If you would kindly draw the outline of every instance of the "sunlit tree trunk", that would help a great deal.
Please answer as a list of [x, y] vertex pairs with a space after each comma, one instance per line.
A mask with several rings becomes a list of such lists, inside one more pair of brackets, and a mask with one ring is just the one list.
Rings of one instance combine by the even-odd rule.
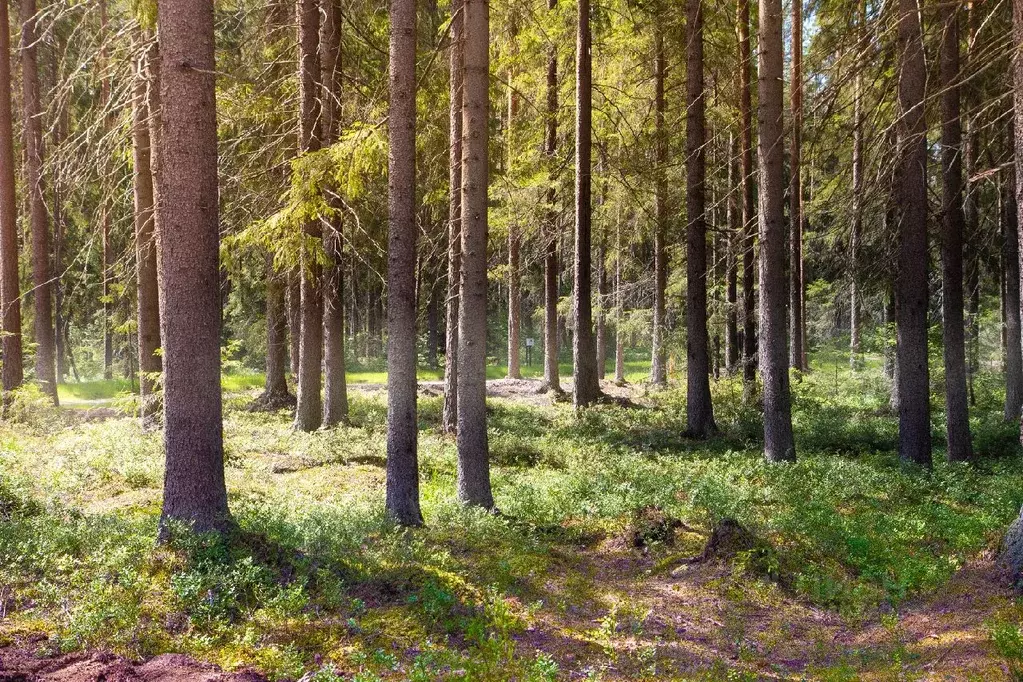
[[654, 28], [655, 144], [655, 174], [654, 257], [654, 287], [651, 382], [659, 387], [665, 385], [667, 380], [667, 354], [665, 344], [666, 292], [667, 278], [667, 168], [667, 133], [664, 126], [665, 108], [665, 82], [666, 60], [662, 33], [656, 21]]
[[708, 345], [707, 292], [707, 234], [705, 197], [706, 165], [706, 117], [705, 110], [703, 40], [703, 17], [702, 0], [687, 0], [687, 108], [686, 124], [687, 264], [686, 309], [687, 333], [687, 433], [694, 437], [704, 438], [716, 431], [709, 383], [710, 369], [710, 354]]
[[[221, 314], [219, 248], [217, 133], [215, 94], [216, 68], [214, 56], [214, 9], [212, 0], [161, 0], [158, 11], [161, 69], [161, 134], [158, 236], [164, 372], [164, 434], [166, 460], [161, 528], [166, 538], [169, 521], [185, 522], [200, 532], [225, 528], [229, 520], [224, 474], [220, 356]], [[175, 68], [188, 63], [192, 68]]]
[[791, 117], [789, 214], [790, 218], [789, 245], [789, 311], [790, 367], [799, 370], [805, 370], [804, 336], [802, 306], [804, 285], [802, 247], [804, 214], [803, 205], [801, 147], [803, 114], [802, 99], [803, 88], [802, 79], [802, 0], [792, 0], [790, 98]]
[[[323, 426], [331, 427], [346, 423], [348, 419], [348, 405], [346, 375], [344, 310], [343, 215], [344, 207], [337, 196], [331, 194], [337, 190], [331, 187], [328, 191], [328, 202], [334, 213], [324, 223], [323, 245], [328, 261], [324, 280], [323, 303], [324, 373]], [[342, 69], [341, 41], [342, 21], [339, 7], [335, 0], [322, 0], [322, 22], [320, 44], [322, 83], [323, 142], [329, 145], [336, 143], [341, 127]]]
[[21, 57], [25, 135], [25, 178], [27, 187], [32, 254], [32, 272], [36, 353], [35, 363], [36, 379], [42, 391], [50, 397], [55, 405], [58, 401], [55, 368], [55, 339], [53, 318], [50, 253], [50, 227], [42, 172], [44, 159], [43, 136], [43, 114], [37, 60], [37, 21], [35, 0], [21, 0]]
[[792, 430], [785, 302], [785, 232], [783, 171], [784, 162], [783, 91], [783, 72], [782, 13], [781, 0], [760, 0], [759, 45], [759, 128], [758, 141], [760, 204], [760, 367], [763, 380], [764, 438], [765, 456], [768, 461], [795, 460], [796, 454]]
[[449, 132], [450, 147], [449, 160], [449, 194], [447, 276], [444, 394], [442, 416], [442, 429], [449, 434], [457, 430], [457, 380], [459, 300], [459, 292], [461, 272], [461, 244], [462, 122], [463, 66], [462, 0], [451, 0], [451, 38], [449, 50], [450, 71], [449, 82], [450, 93]]
[[416, 294], [415, 289], [417, 226], [415, 209], [416, 161], [416, 0], [390, 0], [390, 91], [388, 121], [389, 143], [389, 188], [387, 344], [388, 391], [386, 508], [390, 517], [402, 525], [419, 525], [423, 522], [419, 500], [419, 478], [417, 452], [417, 413]]
[[[299, 360], [297, 403], [294, 426], [297, 430], [309, 432], [318, 429], [322, 423], [321, 371], [323, 356], [323, 306], [321, 266], [316, 258], [316, 244], [322, 240], [322, 231], [318, 218], [306, 219], [302, 229], [302, 244], [300, 248], [300, 315]], [[299, 141], [300, 153], [314, 152], [320, 149], [321, 101], [318, 83], [321, 74], [319, 54], [319, 8], [317, 0], [298, 0], [296, 7], [298, 24], [300, 101]]]
[[0, 302], [3, 308], [2, 321], [3, 333], [2, 342], [2, 383], [6, 401], [10, 392], [23, 384], [23, 368], [20, 293], [18, 258], [18, 237], [13, 128], [10, 28], [7, 3], [0, 3]]
[[486, 307], [487, 283], [488, 195], [489, 55], [489, 5], [486, 0], [463, 0], [464, 42], [462, 177], [462, 272], [460, 298], [458, 371], [458, 425], [457, 440], [458, 458], [457, 487], [458, 497], [463, 503], [490, 509], [494, 506], [490, 477], [486, 406]]
[[150, 81], [148, 62], [154, 55], [148, 46], [136, 74], [133, 131], [135, 211], [135, 252], [136, 262], [138, 361], [140, 376], [140, 409], [143, 425], [152, 424], [159, 410], [159, 400], [157, 390], [158, 375], [163, 370], [159, 350], [161, 345], [160, 328], [158, 274], [156, 248], [155, 199], [149, 126], [149, 90], [159, 85]]
[[[545, 200], [547, 205], [542, 232], [544, 243], [544, 373], [543, 390], [551, 392], [557, 396], [563, 394], [560, 383], [559, 358], [559, 324], [557, 308], [559, 296], [558, 275], [558, 217], [555, 205], [557, 198], [555, 186], [555, 170], [557, 147], [558, 86], [557, 81], [558, 58], [556, 45], [548, 45], [546, 91], [545, 131], [543, 152], [546, 166], [551, 174]], [[556, 10], [556, 0], [548, 0], [548, 13]]]

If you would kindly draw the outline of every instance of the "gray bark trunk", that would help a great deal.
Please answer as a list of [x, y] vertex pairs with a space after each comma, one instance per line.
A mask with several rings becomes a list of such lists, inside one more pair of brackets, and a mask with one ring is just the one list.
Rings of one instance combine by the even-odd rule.
[[161, 528], [165, 538], [170, 520], [187, 523], [199, 532], [225, 528], [229, 519], [224, 475], [220, 357], [221, 322], [216, 105], [215, 101], [214, 16], [213, 0], [178, 0], [159, 3], [158, 16], [161, 57], [161, 83], [160, 186], [157, 224], [164, 360], [164, 430], [166, 461]]
[[459, 309], [459, 292], [461, 273], [461, 216], [462, 152], [463, 38], [462, 0], [452, 0], [449, 87], [450, 91], [449, 134], [450, 145], [449, 166], [449, 195], [446, 311], [444, 397], [442, 417], [442, 429], [449, 434], [457, 431], [457, 368], [459, 340], [458, 331]]
[[784, 168], [783, 81], [782, 0], [760, 0], [759, 59], [759, 124], [760, 246], [760, 366], [763, 382], [765, 458], [769, 461], [795, 460], [796, 454], [792, 430], [787, 344], [785, 280], [785, 229], [783, 172]]

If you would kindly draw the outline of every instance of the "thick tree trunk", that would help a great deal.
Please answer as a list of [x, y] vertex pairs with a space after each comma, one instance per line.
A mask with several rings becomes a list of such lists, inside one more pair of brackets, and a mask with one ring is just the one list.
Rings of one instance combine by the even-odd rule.
[[576, 163], [575, 214], [574, 302], [573, 371], [574, 384], [573, 403], [578, 410], [595, 402], [601, 395], [596, 369], [596, 360], [592, 324], [591, 259], [591, 224], [592, 216], [591, 193], [592, 109], [592, 63], [589, 0], [578, 0], [577, 51]]
[[783, 172], [784, 168], [783, 91], [783, 74], [782, 13], [781, 0], [760, 0], [759, 59], [759, 123], [760, 245], [760, 366], [763, 379], [765, 457], [769, 461], [795, 460], [796, 454], [792, 430], [785, 306], [785, 230]]
[[[155, 55], [147, 45], [145, 55], [136, 75], [133, 128], [135, 211], [135, 241], [137, 304], [137, 346], [140, 377], [140, 415], [144, 425], [152, 425], [159, 411], [158, 376], [163, 369], [159, 351], [161, 345], [157, 257], [155, 239], [156, 229], [154, 208], [156, 203], [153, 175], [149, 126], [150, 111], [149, 107], [150, 89], [159, 86], [152, 79], [148, 63]], [[152, 40], [146, 35], [145, 40]]]
[[158, 16], [161, 56], [161, 87], [160, 182], [157, 213], [161, 303], [164, 373], [164, 430], [166, 461], [161, 528], [165, 538], [171, 521], [184, 522], [201, 532], [225, 528], [229, 520], [223, 458], [220, 353], [221, 322], [216, 105], [215, 100], [214, 17], [213, 0], [165, 0], [159, 3]]
[[1023, 352], [1021, 334], [1021, 308], [1018, 211], [1015, 195], [1014, 173], [1009, 172], [1008, 181], [1001, 186], [1000, 192], [1002, 207], [1002, 216], [1001, 225], [1003, 241], [1005, 330], [1005, 370], [1006, 392], [1004, 411], [1004, 417], [1007, 422], [1017, 423], [1020, 419], [1023, 408]]
[[[542, 390], [552, 392], [556, 397], [563, 394], [560, 382], [559, 359], [559, 322], [557, 310], [559, 296], [558, 275], [558, 245], [559, 234], [558, 217], [556, 209], [555, 171], [557, 146], [558, 87], [557, 80], [557, 47], [552, 44], [548, 46], [546, 90], [545, 134], [543, 151], [546, 165], [551, 175], [546, 197], [546, 211], [543, 228], [543, 237], [545, 241], [544, 259], [544, 378]], [[556, 10], [556, 0], [548, 0], [548, 12]]]
[[489, 50], [489, 5], [486, 0], [463, 0], [464, 47], [462, 173], [462, 274], [460, 292], [458, 368], [458, 430], [457, 434], [458, 466], [457, 485], [458, 497], [463, 503], [490, 509], [494, 506], [490, 477], [486, 406], [486, 329], [488, 198]]
[[740, 240], [741, 222], [740, 200], [741, 182], [737, 166], [738, 144], [734, 134], [730, 134], [729, 141], [727, 222], [728, 230], [727, 239], [725, 287], [726, 291], [725, 330], [725, 358], [726, 372], [730, 376], [735, 373], [739, 363], [740, 354], [738, 324], [738, 248]]
[[743, 377], [743, 402], [751, 404], [756, 393], [756, 364], [757, 360], [755, 278], [755, 239], [757, 219], [756, 190], [753, 162], [751, 85], [752, 60], [750, 48], [750, 15], [749, 0], [737, 0], [737, 19], [739, 54], [739, 94], [740, 126], [742, 204], [742, 271], [743, 347], [742, 351]]
[[659, 24], [655, 22], [654, 30], [655, 140], [655, 182], [654, 271], [654, 288], [651, 381], [655, 386], [665, 386], [667, 381], [667, 354], [665, 344], [666, 292], [667, 280], [667, 149], [667, 132], [664, 125], [665, 109], [665, 83], [666, 59], [662, 34]]
[[803, 91], [802, 76], [802, 0], [792, 0], [792, 20], [791, 24], [792, 42], [790, 85], [791, 132], [790, 149], [790, 180], [789, 203], [790, 207], [789, 258], [789, 305], [790, 367], [799, 370], [805, 370], [804, 336], [802, 305], [804, 291], [802, 244], [804, 210], [801, 177], [801, 142], [803, 117], [802, 96]]
[[[849, 263], [850, 303], [850, 369], [856, 372], [862, 365], [860, 306], [859, 259], [863, 217], [864, 146], [863, 141], [862, 69], [858, 69], [854, 81], [853, 143], [852, 160], [853, 189]], [[857, 4], [857, 15], [858, 49], [862, 51], [866, 47], [864, 43], [866, 12], [865, 0], [859, 0]]]
[[421, 525], [423, 521], [420, 509], [417, 449], [418, 423], [417, 418], [416, 289], [415, 285], [417, 238], [416, 205], [416, 0], [390, 0], [390, 97], [388, 119], [389, 145], [388, 203], [389, 215], [388, 242], [388, 269], [387, 344], [388, 387], [386, 511], [393, 520], [402, 525]]
[[942, 274], [942, 317], [946, 397], [947, 454], [949, 461], [964, 461], [972, 458], [966, 374], [963, 286], [963, 237], [964, 233], [962, 147], [959, 86], [960, 68], [958, 13], [956, 5], [945, 5], [942, 9], [944, 29], [940, 56], [939, 75], [942, 91], [941, 101], [942, 123], [941, 133], [942, 161], [942, 247], [941, 252]]
[[[323, 299], [324, 371], [324, 396], [322, 421], [324, 426], [331, 427], [346, 423], [348, 419], [348, 406], [345, 357], [343, 232], [342, 204], [335, 196], [327, 195], [333, 213], [324, 223], [323, 247], [329, 261], [325, 275]], [[323, 135], [325, 143], [329, 145], [337, 141], [340, 129], [340, 104], [342, 91], [341, 35], [343, 22], [336, 0], [322, 0], [323, 19], [320, 43], [323, 103]]]
[[[321, 267], [315, 256], [315, 244], [323, 239], [319, 220], [314, 218], [306, 221], [302, 228], [302, 237], [300, 275], [300, 312], [299, 362], [297, 403], [294, 426], [297, 430], [309, 432], [318, 429], [322, 423], [321, 371], [323, 356], [323, 300]], [[321, 73], [319, 55], [319, 8], [316, 0], [297, 0], [297, 13], [299, 49], [300, 111], [300, 153], [314, 152], [320, 149], [321, 102], [318, 81]]]
[[448, 243], [447, 260], [447, 293], [446, 310], [444, 398], [442, 417], [442, 429], [449, 434], [457, 431], [457, 359], [459, 343], [458, 329], [459, 311], [459, 292], [461, 273], [461, 215], [462, 151], [463, 37], [462, 0], [452, 0], [449, 85], [451, 102], [449, 115], [450, 127]]
[[928, 242], [927, 236], [926, 131], [924, 104], [926, 71], [922, 34], [916, 0], [898, 0], [899, 75], [898, 92], [899, 105], [897, 122], [899, 151], [898, 205], [900, 209], [898, 271], [896, 287], [897, 345], [899, 408], [900, 456], [903, 461], [927, 465], [931, 464], [931, 449], [927, 323], [928, 287], [927, 276]]
[[700, 439], [716, 432], [709, 382], [710, 368], [710, 356], [708, 344], [707, 293], [707, 234], [705, 197], [706, 163], [706, 125], [704, 80], [703, 15], [702, 0], [687, 0], [687, 116], [686, 125], [687, 267], [686, 317], [687, 327], [687, 434]]
[[274, 269], [272, 257], [268, 255], [266, 259], [266, 306], [267, 342], [266, 371], [264, 391], [253, 404], [256, 408], [272, 410], [294, 406], [296, 401], [295, 397], [289, 393], [286, 377], [287, 369], [287, 315], [285, 295], [286, 284], [283, 276]]
[[53, 318], [50, 255], [50, 227], [42, 172], [44, 155], [42, 121], [43, 111], [41, 99], [37, 61], [36, 0], [21, 0], [22, 39], [21, 54], [24, 118], [25, 122], [25, 177], [28, 194], [30, 228], [32, 249], [32, 271], [34, 306], [34, 330], [37, 347], [35, 361], [36, 379], [42, 391], [58, 404], [55, 370], [55, 339]]
[[5, 405], [11, 391], [21, 386], [23, 382], [23, 369], [18, 251], [17, 201], [16, 194], [13, 128], [10, 29], [7, 3], [0, 3], [0, 303], [2, 307], [2, 384], [5, 395]]

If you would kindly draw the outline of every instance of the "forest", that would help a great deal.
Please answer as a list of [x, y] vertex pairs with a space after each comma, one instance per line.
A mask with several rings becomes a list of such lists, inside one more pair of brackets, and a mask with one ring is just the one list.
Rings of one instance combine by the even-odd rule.
[[1023, 88], [1023, 0], [17, 0], [0, 4], [0, 682], [756, 681], [1023, 680]]

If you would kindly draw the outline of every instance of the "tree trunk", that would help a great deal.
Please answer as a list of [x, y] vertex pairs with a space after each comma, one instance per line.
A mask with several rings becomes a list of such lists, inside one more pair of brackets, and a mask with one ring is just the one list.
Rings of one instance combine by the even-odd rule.
[[597, 274], [598, 308], [596, 323], [596, 365], [598, 380], [603, 380], [606, 376], [607, 346], [607, 326], [606, 303], [608, 295], [607, 287], [606, 258], [606, 237], [602, 234], [598, 253]]
[[17, 201], [16, 195], [12, 105], [10, 28], [7, 3], [0, 3], [0, 98], [0, 302], [2, 306], [2, 383], [6, 402], [10, 392], [23, 384], [23, 368], [18, 250]]
[[956, 6], [946, 5], [942, 7], [943, 29], [939, 71], [942, 119], [941, 138], [942, 176], [942, 247], [941, 251], [943, 336], [946, 398], [947, 454], [949, 461], [965, 461], [972, 458], [966, 374], [963, 286], [963, 237], [964, 233], [962, 147], [959, 86], [960, 68], [958, 13]]
[[221, 323], [216, 106], [215, 102], [214, 11], [212, 0], [165, 0], [159, 3], [158, 16], [161, 59], [167, 66], [161, 69], [160, 187], [157, 213], [161, 302], [164, 374], [164, 433], [166, 456], [161, 534], [167, 538], [170, 521], [185, 522], [198, 532], [223, 529], [229, 521], [223, 459], [220, 348]]
[[[321, 267], [315, 256], [315, 245], [322, 240], [322, 232], [318, 218], [307, 219], [302, 228], [303, 242], [300, 251], [300, 323], [298, 384], [295, 429], [308, 432], [316, 430], [322, 423], [321, 373], [323, 356], [323, 300]], [[297, 13], [299, 49], [300, 113], [300, 153], [314, 152], [320, 149], [321, 106], [318, 82], [320, 75], [319, 44], [319, 9], [317, 0], [297, 0]]]
[[626, 382], [624, 372], [624, 334], [623, 330], [624, 312], [624, 301], [622, 281], [622, 267], [621, 258], [622, 254], [621, 233], [621, 212], [619, 208], [616, 224], [615, 269], [615, 297], [616, 301], [615, 330], [615, 370], [614, 383], [619, 386], [624, 386]]
[[[521, 379], [520, 353], [521, 329], [521, 265], [520, 261], [521, 239], [519, 228], [514, 217], [509, 224], [508, 241], [508, 265], [509, 269], [508, 284], [508, 366], [507, 377], [511, 379]], [[514, 70], [508, 69], [508, 91], [506, 140], [507, 148], [505, 174], [511, 176], [515, 149], [513, 131], [519, 108], [518, 96], [513, 87]], [[511, 33], [513, 41], [517, 29], [513, 23]]]
[[898, 93], [899, 105], [897, 120], [899, 153], [898, 205], [900, 209], [898, 271], [896, 287], [897, 345], [899, 408], [900, 456], [903, 461], [927, 465], [931, 464], [931, 448], [927, 327], [928, 286], [927, 279], [928, 241], [927, 237], [926, 132], [924, 105], [926, 70], [921, 28], [916, 0], [898, 0], [899, 71]]
[[592, 104], [592, 63], [589, 0], [578, 0], [577, 53], [576, 161], [574, 291], [574, 317], [575, 327], [573, 339], [574, 388], [573, 402], [577, 410], [594, 403], [601, 394], [596, 369], [596, 360], [592, 324], [591, 262], [591, 223], [592, 217], [591, 194]]
[[459, 343], [458, 327], [459, 313], [459, 292], [461, 273], [461, 212], [462, 154], [463, 36], [462, 0], [452, 0], [449, 86], [450, 90], [449, 135], [450, 144], [449, 167], [449, 194], [445, 352], [444, 400], [442, 416], [442, 429], [449, 434], [457, 431], [457, 359]]
[[738, 145], [734, 134], [729, 134], [729, 141], [727, 222], [728, 230], [727, 239], [725, 287], [726, 291], [725, 332], [725, 359], [726, 371], [729, 376], [733, 375], [738, 367], [740, 355], [738, 324], [738, 271], [737, 267], [741, 225], [740, 197], [741, 185], [736, 161], [738, 157]]
[[1005, 294], [1004, 305], [1006, 315], [1005, 336], [1006, 340], [1005, 369], [1006, 391], [1004, 417], [1007, 422], [1018, 423], [1023, 409], [1023, 348], [1021, 348], [1021, 309], [1018, 212], [1015, 195], [1014, 174], [1010, 171], [1007, 175], [1009, 180], [1000, 187], [1003, 208], [1001, 224], [1003, 241], [1004, 287]]
[[299, 371], [301, 316], [300, 269], [296, 267], [291, 269], [287, 274], [287, 311], [289, 346], [289, 354], [290, 370], [293, 378], [297, 382]]
[[803, 118], [802, 95], [803, 91], [802, 76], [802, 0], [792, 0], [792, 43], [790, 83], [791, 133], [790, 148], [790, 183], [789, 202], [790, 206], [789, 261], [789, 305], [790, 367], [801, 371], [805, 369], [804, 338], [802, 304], [804, 287], [802, 245], [804, 211], [801, 178], [801, 139]]
[[[154, 207], [156, 203], [151, 153], [149, 91], [159, 85], [151, 80], [152, 71], [148, 62], [156, 56], [148, 44], [136, 75], [133, 128], [135, 209], [135, 254], [136, 258], [138, 361], [140, 376], [140, 415], [144, 425], [153, 425], [159, 410], [158, 377], [163, 368], [159, 352], [161, 346], [158, 275], [155, 239], [156, 230]], [[147, 35], [143, 38], [147, 42], [153, 39]]]
[[[552, 43], [548, 47], [546, 90], [545, 134], [543, 152], [546, 166], [550, 174], [546, 198], [546, 210], [542, 232], [545, 241], [544, 256], [544, 376], [542, 390], [551, 392], [556, 396], [564, 395], [560, 383], [559, 358], [559, 323], [557, 309], [559, 296], [557, 247], [559, 236], [558, 216], [555, 205], [557, 199], [555, 187], [556, 173], [558, 96], [557, 71], [558, 63], [556, 46]], [[556, 0], [548, 0], [548, 12], [556, 10]]]
[[[977, 128], [979, 116], [977, 112], [976, 87], [972, 78], [966, 78], [960, 87], [964, 100], [965, 135], [961, 152], [965, 175], [965, 194], [962, 201], [964, 214], [964, 233], [966, 319], [965, 340], [969, 405], [976, 405], [976, 396], [974, 388], [976, 374], [979, 370], [980, 354], [980, 290], [981, 244], [986, 238], [980, 227], [979, 196], [980, 186], [973, 179], [976, 174], [980, 147]], [[973, 59], [968, 49], [975, 42], [979, 19], [976, 2], [967, 2], [966, 7], [968, 30], [966, 61]]]
[[[323, 236], [323, 247], [329, 261], [324, 283], [323, 304], [324, 366], [324, 396], [322, 422], [327, 428], [348, 422], [348, 407], [345, 358], [345, 330], [344, 321], [343, 204], [330, 192], [327, 199], [333, 213], [324, 222], [326, 230]], [[341, 125], [342, 70], [341, 51], [342, 18], [336, 0], [322, 0], [323, 18], [320, 43], [323, 97], [323, 135], [325, 143], [329, 145], [337, 141]]]
[[686, 318], [687, 326], [687, 432], [691, 437], [704, 438], [716, 431], [709, 383], [710, 367], [710, 356], [708, 344], [707, 293], [707, 234], [705, 197], [706, 163], [706, 125], [704, 80], [703, 15], [702, 0], [686, 0], [687, 82], [686, 130], [687, 260]]
[[[64, 223], [65, 219], [63, 190], [59, 181], [60, 173], [54, 173], [52, 185], [53, 207], [53, 230], [54, 310], [56, 378], [58, 384], [64, 383], [67, 376], [67, 356], [64, 329], [66, 322], [63, 312], [63, 285], [62, 278], [64, 267]], [[67, 121], [67, 106], [60, 106], [53, 130], [53, 147], [58, 150], [63, 142]]]
[[[864, 168], [862, 81], [862, 68], [858, 68], [856, 73], [854, 85], [853, 142], [852, 160], [853, 188], [852, 218], [849, 261], [850, 305], [850, 369], [855, 372], [862, 366], [863, 362], [860, 333], [860, 319], [859, 258], [863, 216]], [[857, 50], [865, 50], [866, 14], [866, 0], [857, 0]]]
[[662, 31], [656, 21], [654, 28], [655, 142], [655, 182], [654, 271], [654, 288], [651, 383], [657, 386], [665, 386], [667, 381], [667, 354], [665, 344], [665, 326], [666, 308], [667, 264], [667, 132], [664, 125], [665, 109], [665, 83], [666, 61]]
[[[112, 380], [114, 355], [113, 307], [114, 303], [112, 294], [113, 272], [115, 262], [111, 240], [112, 209], [110, 195], [113, 189], [103, 185], [102, 190], [104, 195], [101, 199], [101, 227], [103, 324], [104, 352], [103, 379]], [[99, 0], [101, 29], [103, 40], [100, 52], [100, 73], [107, 71], [107, 51], [105, 38], [108, 34], [108, 17], [106, 0]], [[105, 116], [104, 127], [109, 128], [112, 124], [112, 115], [110, 107], [111, 93], [111, 84], [108, 76], [103, 76], [101, 82], [101, 100], [104, 111], [108, 112]]]
[[263, 394], [256, 399], [254, 405], [263, 409], [274, 410], [295, 405], [296, 399], [289, 392], [286, 379], [287, 367], [287, 315], [285, 295], [286, 284], [285, 278], [274, 269], [272, 256], [266, 255], [266, 304], [267, 346], [265, 387]]
[[418, 422], [417, 418], [416, 289], [416, 247], [418, 230], [415, 211], [416, 161], [416, 0], [390, 0], [390, 97], [388, 118], [389, 148], [388, 200], [389, 220], [388, 238], [387, 383], [388, 409], [387, 426], [386, 509], [389, 516], [400, 525], [415, 526], [423, 523], [419, 500], [419, 476], [417, 454]]
[[463, 112], [461, 229], [462, 247], [458, 364], [458, 425], [457, 438], [458, 460], [457, 490], [459, 500], [466, 504], [491, 509], [495, 505], [491, 491], [486, 407], [486, 324], [488, 209], [489, 43], [489, 6], [486, 0], [463, 0]]
[[769, 461], [795, 460], [796, 454], [792, 430], [787, 345], [785, 279], [785, 231], [783, 174], [784, 168], [783, 91], [783, 70], [782, 15], [781, 0], [760, 0], [759, 59], [759, 123], [760, 245], [760, 366], [763, 379], [765, 457]]
[[742, 255], [743, 363], [743, 402], [752, 404], [756, 391], [756, 364], [757, 345], [756, 341], [755, 272], [756, 194], [753, 160], [751, 85], [752, 60], [750, 48], [750, 15], [749, 0], [737, 0], [737, 19], [739, 54], [739, 93], [742, 201], [742, 220], [743, 224], [741, 246]]
[[44, 158], [42, 120], [43, 115], [37, 61], [36, 0], [21, 0], [22, 39], [21, 54], [24, 118], [25, 122], [25, 177], [28, 194], [31, 241], [34, 309], [34, 329], [36, 345], [36, 379], [42, 391], [50, 397], [54, 404], [58, 403], [55, 369], [55, 340], [52, 305], [49, 214], [47, 209], [42, 171]]

